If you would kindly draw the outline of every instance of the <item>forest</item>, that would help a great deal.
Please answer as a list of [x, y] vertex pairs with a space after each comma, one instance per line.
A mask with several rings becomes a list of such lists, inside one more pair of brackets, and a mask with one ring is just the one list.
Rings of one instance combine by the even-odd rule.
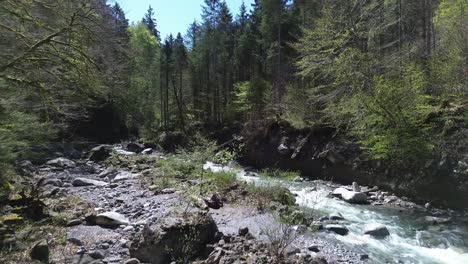
[[[170, 153], [199, 141], [212, 150], [225, 143], [237, 152], [230, 154], [258, 167], [278, 167], [284, 170], [315, 174], [317, 169], [309, 169], [308, 161], [320, 159], [320, 176], [332, 177], [338, 170], [326, 170], [344, 163], [363, 178], [342, 179], [336, 174], [336, 180], [346, 184], [363, 179], [363, 184], [376, 185], [423, 202], [434, 198], [435, 203], [466, 208], [468, 185], [468, 0], [257, 0], [252, 5], [242, 4], [240, 10], [230, 10], [225, 0], [205, 0], [201, 8], [201, 20], [189, 24], [188, 31], [163, 37], [158, 30], [158, 11], [150, 6], [140, 21], [131, 24], [119, 3], [100, 0], [0, 0], [0, 167], [1, 197], [11, 195], [23, 179], [20, 168], [23, 161], [30, 160], [35, 164], [52, 155], [59, 144], [110, 144], [133, 141]], [[233, 134], [238, 143], [232, 147]]]

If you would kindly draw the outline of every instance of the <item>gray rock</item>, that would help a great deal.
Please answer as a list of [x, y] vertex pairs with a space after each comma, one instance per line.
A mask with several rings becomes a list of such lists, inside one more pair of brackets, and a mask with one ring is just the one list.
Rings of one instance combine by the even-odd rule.
[[335, 233], [341, 235], [347, 235], [349, 231], [346, 227], [341, 225], [329, 224], [330, 225], [326, 225], [325, 228], [327, 230]]
[[68, 159], [64, 158], [57, 158], [52, 160], [51, 160], [46, 163], [47, 165], [60, 168], [72, 168], [76, 166], [75, 162], [72, 161]]
[[343, 192], [341, 195], [343, 200], [349, 203], [356, 204], [360, 204], [367, 203], [367, 196], [365, 193], [350, 191], [346, 192]]
[[148, 149], [144, 149], [141, 153], [147, 155], [152, 154], [154, 152], [152, 148], [146, 148]]
[[342, 214], [338, 212], [333, 212], [335, 213], [331, 213], [328, 217], [329, 220], [343, 220], [345, 219]]
[[108, 184], [108, 183], [101, 181], [84, 178], [77, 178], [73, 180], [72, 185], [76, 187], [91, 186], [107, 186]]
[[67, 240], [68, 242], [77, 246], [82, 246], [84, 245], [82, 241], [78, 238], [74, 237], [69, 237]]
[[446, 224], [450, 222], [451, 222], [452, 219], [450, 217], [446, 218], [441, 217], [427, 216], [425, 217], [425, 221], [426, 221], [432, 224]]
[[138, 174], [134, 174], [126, 171], [121, 171], [123, 172], [118, 173], [113, 180], [113, 182], [118, 182], [127, 180], [132, 179], [134, 179], [138, 177]]
[[111, 146], [109, 145], [101, 145], [91, 149], [90, 153], [89, 158], [91, 161], [95, 161], [97, 162], [106, 160], [111, 154]]
[[353, 182], [352, 185], [352, 190], [355, 192], [361, 192], [361, 189], [357, 182]]
[[341, 198], [343, 193], [349, 192], [350, 191], [342, 187], [340, 187], [336, 189], [331, 193], [333, 196]]
[[50, 250], [49, 247], [48, 243], [45, 241], [40, 241], [34, 245], [30, 252], [30, 255], [31, 259], [39, 261], [44, 263], [48, 263], [49, 261]]
[[104, 259], [106, 254], [106, 252], [102, 250], [95, 250], [93, 251], [92, 251], [88, 254], [94, 259]]
[[115, 168], [114, 167], [111, 167], [107, 168], [98, 175], [99, 178], [102, 178], [114, 176], [114, 175], [118, 173], [117, 172]]
[[201, 254], [204, 250], [207, 244], [214, 242], [215, 235], [218, 230], [215, 222], [210, 216], [200, 211], [191, 213], [188, 217], [169, 215], [150, 225], [146, 225], [141, 234], [133, 240], [130, 250], [131, 256], [136, 258], [143, 262], [153, 264], [170, 263], [171, 259], [184, 253], [183, 247], [191, 247], [194, 256]]
[[135, 143], [136, 142], [131, 142], [126, 145], [126, 150], [136, 153], [141, 153], [145, 148], [143, 144]]
[[176, 189], [172, 188], [166, 188], [168, 189], [164, 189], [159, 192], [162, 194], [172, 194], [176, 192]]
[[246, 236], [249, 232], [249, 228], [245, 227], [243, 228], [239, 228], [238, 233], [239, 236]]
[[364, 234], [370, 235], [376, 237], [383, 238], [389, 236], [390, 234], [386, 226], [381, 224], [370, 224], [365, 227]]
[[96, 216], [95, 221], [97, 225], [105, 227], [117, 227], [121, 225], [127, 225], [129, 224], [129, 220], [122, 215], [118, 213], [114, 212], [106, 212]]
[[57, 187], [61, 187], [63, 186], [63, 182], [59, 179], [47, 179], [44, 184], [45, 185], [51, 185]]
[[80, 219], [75, 219], [73, 220], [72, 220], [67, 223], [67, 227], [71, 227], [80, 225], [82, 222], [82, 220]]
[[141, 262], [137, 259], [135, 258], [131, 258], [133, 259], [130, 259], [124, 262], [124, 264], [138, 264]]

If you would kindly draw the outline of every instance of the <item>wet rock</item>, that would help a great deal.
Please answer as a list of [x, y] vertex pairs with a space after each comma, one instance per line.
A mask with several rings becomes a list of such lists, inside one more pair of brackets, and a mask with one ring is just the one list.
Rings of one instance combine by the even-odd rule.
[[426, 203], [424, 207], [428, 210], [432, 208], [432, 207], [431, 203]]
[[89, 157], [89, 160], [97, 162], [106, 160], [106, 159], [110, 157], [111, 153], [111, 146], [109, 145], [101, 145], [91, 149]]
[[340, 187], [332, 191], [332, 193], [331, 193], [333, 196], [341, 198], [343, 193], [349, 192], [350, 191], [342, 187]]
[[159, 221], [145, 227], [139, 237], [135, 238], [132, 243], [130, 250], [131, 256], [137, 258], [141, 261], [153, 264], [170, 263], [170, 260], [184, 253], [183, 247], [191, 247], [194, 257], [205, 251], [206, 245], [214, 241], [215, 235], [218, 230], [215, 222], [210, 216], [202, 212], [194, 212], [185, 217], [173, 215], [169, 215], [163, 218]]
[[155, 151], [151, 148], [147, 148], [145, 149], [141, 152], [142, 154], [147, 155], [151, 154]]
[[390, 234], [386, 226], [381, 224], [370, 224], [365, 227], [364, 234], [370, 235], [374, 237], [383, 238], [389, 236]]
[[319, 247], [315, 245], [312, 245], [308, 247], [308, 250], [316, 253], [320, 252], [320, 251]]
[[352, 185], [352, 190], [355, 192], [361, 192], [361, 189], [357, 182], [353, 182]]
[[427, 216], [425, 217], [425, 221], [435, 225], [443, 224], [447, 224], [447, 223], [451, 222], [451, 218], [450, 217], [446, 218], [441, 217]]
[[349, 203], [356, 204], [362, 204], [367, 203], [367, 196], [365, 193], [350, 191], [346, 192], [343, 192], [341, 195], [343, 200]]
[[31, 259], [39, 261], [44, 263], [48, 263], [49, 261], [50, 250], [49, 247], [48, 243], [45, 241], [41, 241], [37, 243], [36, 243], [31, 250], [30, 255]]
[[122, 215], [118, 213], [114, 212], [105, 212], [107, 213], [103, 213], [96, 216], [95, 221], [97, 225], [105, 227], [117, 227], [121, 225], [127, 225], [129, 224], [129, 220]]
[[329, 220], [343, 220], [345, 219], [342, 214], [338, 212], [333, 212], [335, 213], [331, 213], [328, 217]]
[[133, 259], [130, 259], [124, 262], [124, 264], [138, 264], [141, 262], [137, 259], [135, 258], [131, 258]]
[[73, 220], [72, 220], [68, 222], [67, 223], [67, 227], [71, 227], [80, 225], [81, 223], [82, 225], [82, 220], [80, 219], [75, 219]]
[[51, 160], [46, 163], [47, 165], [59, 168], [72, 168], [76, 166], [75, 162], [72, 161], [68, 159], [64, 158], [59, 158]]
[[347, 235], [349, 231], [346, 227], [341, 225], [330, 224], [325, 226], [325, 229], [331, 232], [333, 232], [340, 235]]
[[142, 144], [137, 143], [133, 142], [131, 142], [126, 145], [126, 150], [136, 153], [141, 153], [145, 148], [146, 147]]
[[72, 185], [76, 187], [91, 186], [104, 186], [108, 185], [108, 183], [101, 181], [84, 178], [77, 178], [73, 180]]
[[369, 259], [369, 255], [367, 254], [361, 254], [360, 256], [360, 260], [365, 260]]

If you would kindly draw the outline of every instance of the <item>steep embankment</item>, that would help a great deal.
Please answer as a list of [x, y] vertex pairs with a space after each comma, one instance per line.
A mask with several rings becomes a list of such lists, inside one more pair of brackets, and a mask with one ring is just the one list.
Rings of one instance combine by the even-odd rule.
[[312, 130], [297, 130], [285, 123], [272, 122], [266, 125], [255, 126], [244, 130], [246, 140], [244, 162], [257, 167], [277, 167], [287, 170], [295, 170], [314, 179], [332, 180], [344, 184], [355, 182], [366, 185], [377, 186], [402, 196], [406, 196], [421, 203], [431, 202], [439, 205], [460, 208], [468, 206], [468, 150], [466, 145], [468, 137], [468, 129], [464, 128], [452, 129], [439, 144], [440, 153], [436, 153], [422, 165], [411, 169], [407, 169], [381, 161], [366, 159], [358, 145], [331, 128], [323, 128]]

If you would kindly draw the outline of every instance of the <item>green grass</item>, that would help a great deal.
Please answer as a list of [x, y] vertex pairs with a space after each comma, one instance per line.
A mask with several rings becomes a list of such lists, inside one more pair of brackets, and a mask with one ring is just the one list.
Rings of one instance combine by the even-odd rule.
[[275, 178], [279, 179], [292, 180], [298, 177], [300, 177], [300, 173], [295, 171], [284, 171], [279, 169], [275, 169], [270, 168], [266, 169], [262, 169], [260, 173], [261, 178], [262, 177], [269, 178]]

